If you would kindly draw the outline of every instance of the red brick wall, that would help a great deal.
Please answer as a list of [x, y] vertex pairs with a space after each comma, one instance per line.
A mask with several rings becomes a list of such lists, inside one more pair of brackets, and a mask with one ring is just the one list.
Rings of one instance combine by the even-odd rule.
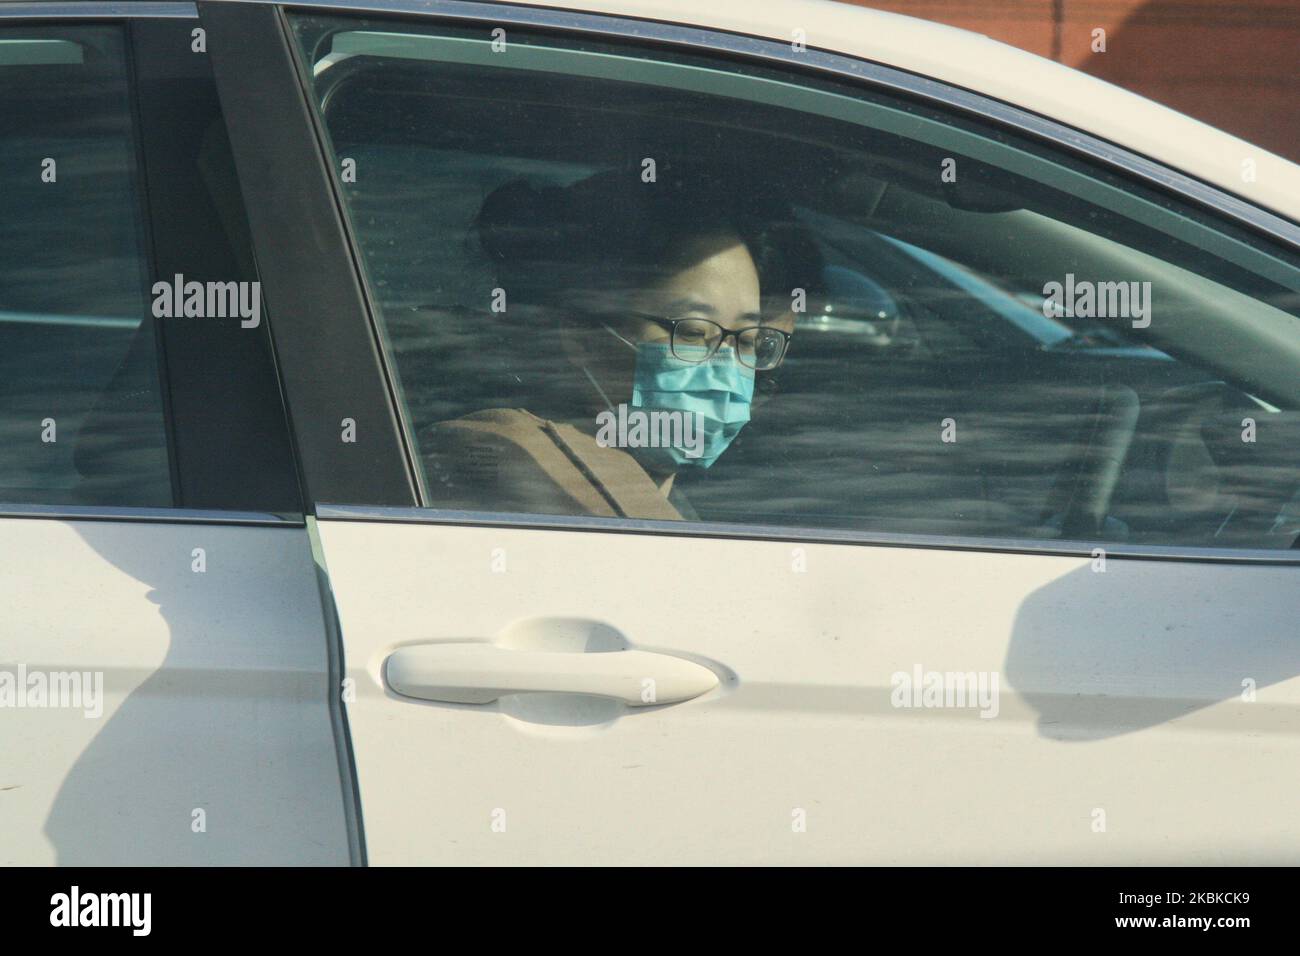
[[[848, 0], [863, 5], [962, 27], [1055, 59], [1139, 93], [1300, 163], [1300, 0]], [[1092, 52], [1092, 29], [1106, 30], [1106, 52]]]

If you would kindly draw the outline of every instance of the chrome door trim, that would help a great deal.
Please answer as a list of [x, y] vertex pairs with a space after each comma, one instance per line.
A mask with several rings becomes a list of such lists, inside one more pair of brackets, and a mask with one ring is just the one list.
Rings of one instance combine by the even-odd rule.
[[[593, 13], [465, 0], [308, 0], [283, 4], [284, 9], [322, 13], [385, 14], [545, 28], [687, 48], [700, 52], [722, 53], [810, 70], [907, 95], [993, 122], [1116, 169], [1217, 212], [1300, 250], [1300, 225], [1219, 188], [1137, 154], [1120, 145], [1011, 104], [897, 68], [813, 48], [795, 53], [790, 43], [704, 28]], [[220, 0], [228, 3], [265, 3], [269, 0]]]
[[1094, 549], [1102, 549], [1107, 559], [1118, 558], [1244, 564], [1300, 566], [1300, 549], [1240, 549], [1186, 546], [1162, 546], [1099, 542], [914, 534], [706, 522], [459, 511], [422, 508], [343, 505], [318, 503], [315, 508], [315, 520], [409, 524], [441, 525], [676, 536], [885, 547], [953, 551], [967, 551], [1092, 558]]

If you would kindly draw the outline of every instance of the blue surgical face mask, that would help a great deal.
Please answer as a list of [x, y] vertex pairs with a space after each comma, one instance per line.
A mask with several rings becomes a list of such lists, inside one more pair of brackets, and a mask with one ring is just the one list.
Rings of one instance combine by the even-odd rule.
[[673, 355], [668, 342], [644, 342], [634, 345], [607, 327], [609, 331], [636, 351], [631, 407], [653, 411], [680, 411], [693, 418], [690, 428], [699, 427], [703, 432], [689, 446], [627, 449], [645, 462], [676, 469], [687, 468], [707, 469], [721, 456], [749, 420], [755, 382], [754, 371], [739, 363], [732, 347], [723, 347], [705, 361], [698, 363], [685, 362]]

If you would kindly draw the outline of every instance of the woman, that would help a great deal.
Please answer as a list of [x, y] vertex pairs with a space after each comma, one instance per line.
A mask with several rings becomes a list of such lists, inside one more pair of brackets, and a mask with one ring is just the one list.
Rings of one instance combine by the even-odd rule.
[[[477, 510], [676, 519], [695, 515], [673, 483], [683, 470], [712, 468], [751, 417], [757, 379], [781, 364], [794, 328], [790, 294], [798, 285], [791, 263], [803, 261], [806, 275], [815, 274], [815, 252], [786, 211], [735, 198], [752, 193], [698, 168], [644, 183], [638, 171], [608, 170], [565, 187], [538, 188], [518, 179], [487, 196], [476, 224], [478, 239], [494, 265], [506, 309], [494, 317], [509, 327], [510, 377], [523, 388], [516, 407], [496, 408], [440, 423], [423, 437], [431, 495], [436, 506]], [[763, 314], [764, 291], [781, 304], [777, 316]]]

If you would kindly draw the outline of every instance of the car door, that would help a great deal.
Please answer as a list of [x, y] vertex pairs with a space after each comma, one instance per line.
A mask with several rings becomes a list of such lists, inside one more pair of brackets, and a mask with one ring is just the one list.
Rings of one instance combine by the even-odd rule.
[[202, 36], [193, 8], [183, 4], [142, 4], [137, 18], [118, 3], [51, 7], [13, 3], [0, 12], [0, 122], [5, 184], [0, 197], [0, 742], [0, 864], [17, 865], [336, 864], [360, 858], [359, 836], [349, 822], [351, 776], [343, 753], [335, 667], [264, 315], [238, 187]]
[[[371, 14], [200, 3], [269, 295], [291, 312], [274, 329], [346, 659], [345, 693], [369, 858], [374, 863], [961, 863], [1280, 862], [1300, 855], [1300, 830], [1275, 814], [1294, 792], [1300, 688], [1296, 420], [1300, 340], [1296, 226], [1164, 169], [1155, 188], [1148, 163], [1051, 122], [857, 61], [719, 33], [503, 5], [459, 5], [455, 17]], [[601, 389], [599, 361], [631, 312], [581, 322], [606, 267], [621, 276], [644, 264], [619, 260], [666, 202], [687, 222], [719, 202], [732, 218], [725, 251], [752, 265], [764, 325], [793, 331], [783, 363], [755, 372], [742, 427], [707, 468], [652, 471], [624, 417], [654, 403]], [[664, 337], [637, 351], [636, 379], [677, 345], [681, 316], [657, 315]], [[685, 281], [684, 251], [652, 283]]]

